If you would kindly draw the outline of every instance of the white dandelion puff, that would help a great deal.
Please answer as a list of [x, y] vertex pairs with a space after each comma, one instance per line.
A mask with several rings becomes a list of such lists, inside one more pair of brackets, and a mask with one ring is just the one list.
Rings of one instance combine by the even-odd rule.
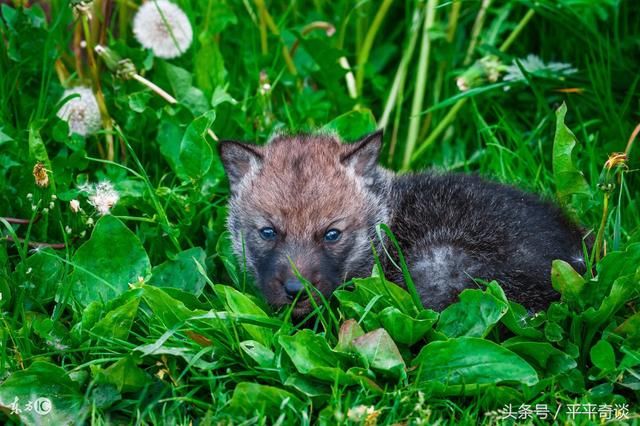
[[74, 199], [69, 202], [69, 204], [70, 208], [73, 213], [78, 213], [80, 210], [80, 204], [78, 200]]
[[57, 112], [57, 116], [68, 123], [69, 127], [69, 134], [75, 133], [84, 136], [90, 135], [101, 129], [101, 119], [100, 112], [96, 98], [91, 88], [81, 86], [66, 90], [63, 94], [63, 99], [76, 94], [80, 97], [75, 97], [67, 101]]
[[522, 69], [528, 73], [539, 77], [561, 79], [576, 73], [578, 70], [568, 63], [556, 62], [550, 62], [546, 63], [537, 55], [530, 54], [525, 58], [519, 59], [521, 69], [515, 61], [506, 68], [506, 72], [503, 81], [526, 81]]
[[[82, 187], [82, 191], [88, 193], [88, 201], [96, 210], [101, 215], [109, 214], [111, 209], [119, 200], [120, 196], [111, 183], [107, 181], [104, 181], [91, 186], [84, 184]], [[87, 225], [93, 224], [93, 221], [90, 217], [87, 221]]]
[[135, 16], [133, 24], [133, 32], [135, 37], [141, 45], [152, 50], [155, 56], [166, 59], [174, 58], [183, 54], [191, 45], [193, 38], [193, 31], [187, 15], [176, 5], [166, 0], [150, 0], [141, 6]]

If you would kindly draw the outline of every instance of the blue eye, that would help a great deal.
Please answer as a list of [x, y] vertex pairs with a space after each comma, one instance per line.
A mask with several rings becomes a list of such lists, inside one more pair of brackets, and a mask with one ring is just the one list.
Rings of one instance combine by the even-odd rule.
[[276, 238], [277, 234], [274, 228], [270, 227], [264, 227], [266, 228], [262, 228], [259, 230], [261, 238], [265, 240], [273, 240]]
[[326, 232], [324, 236], [324, 240], [327, 242], [335, 242], [339, 240], [342, 234], [342, 232], [336, 229], [331, 229]]

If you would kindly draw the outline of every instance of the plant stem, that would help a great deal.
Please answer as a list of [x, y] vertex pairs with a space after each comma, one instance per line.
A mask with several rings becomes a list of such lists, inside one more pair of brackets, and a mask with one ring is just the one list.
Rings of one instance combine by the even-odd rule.
[[425, 95], [431, 44], [429, 32], [433, 26], [435, 20], [435, 16], [438, 0], [429, 0], [426, 7], [425, 16], [422, 32], [422, 39], [417, 71], [417, 78], [409, 120], [409, 127], [403, 161], [403, 168], [408, 168], [410, 164], [413, 152], [417, 141], [420, 123], [420, 115], [422, 108]]
[[471, 40], [470, 44], [469, 44], [465, 58], [463, 62], [464, 65], [469, 65], [473, 56], [474, 51], [481, 31], [484, 25], [485, 20], [486, 16], [486, 12], [490, 5], [493, 0], [483, 0], [483, 1], [477, 15], [472, 29]]
[[530, 9], [520, 21], [516, 27], [511, 33], [505, 41], [499, 48], [500, 52], [506, 52], [511, 45], [517, 38], [522, 31], [533, 17], [535, 14], [535, 9]]
[[358, 56], [357, 63], [356, 80], [356, 84], [358, 91], [358, 95], [362, 95], [365, 68], [375, 37], [385, 16], [393, 1], [394, 0], [384, 0], [377, 12], [371, 25], [366, 35]]
[[[601, 252], [603, 247], [604, 231], [608, 214], [608, 208], [609, 194], [605, 192], [604, 194], [603, 207], [603, 212], [601, 221], [596, 238], [595, 249], [595, 259], [596, 263], [600, 261], [601, 257]], [[606, 252], [602, 254], [606, 256]]]
[[85, 39], [87, 56], [93, 84], [93, 88], [98, 106], [100, 111], [102, 122], [106, 132], [105, 136], [107, 144], [107, 152], [106, 156], [108, 160], [113, 161], [114, 157], [114, 144], [112, 130], [113, 132], [112, 120], [109, 114], [101, 88], [98, 69], [94, 54], [89, 24], [88, 16], [84, 13], [81, 17], [81, 21]]
[[386, 127], [388, 123], [390, 115], [395, 105], [399, 93], [403, 88], [411, 58], [415, 49], [419, 32], [418, 30], [420, 26], [420, 17], [421, 11], [417, 7], [414, 11], [412, 21], [412, 25], [409, 30], [411, 35], [404, 51], [399, 65], [395, 75], [394, 80], [381, 117], [379, 121], [378, 128], [382, 129]]
[[[418, 148], [413, 154], [411, 158], [411, 163], [415, 162], [424, 152], [440, 135], [456, 117], [457, 113], [468, 100], [470, 98], [466, 97], [461, 99], [455, 103], [447, 114], [439, 124], [429, 136]], [[499, 50], [504, 53], [508, 49], [535, 14], [535, 10], [530, 9], [520, 21], [516, 28], [512, 32], [504, 43], [500, 46]], [[403, 166], [402, 171], [408, 171], [409, 167], [407, 166]]]
[[171, 104], [176, 104], [177, 100], [172, 96], [161, 88], [145, 78], [136, 73], [132, 75], [134, 79], [149, 88], [164, 99]]

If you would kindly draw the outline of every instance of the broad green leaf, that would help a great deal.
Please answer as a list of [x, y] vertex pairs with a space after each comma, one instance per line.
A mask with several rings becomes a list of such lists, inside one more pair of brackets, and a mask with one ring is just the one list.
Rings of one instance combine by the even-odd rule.
[[487, 286], [487, 292], [508, 305], [508, 309], [501, 319], [501, 321], [510, 331], [519, 336], [522, 336], [534, 339], [539, 339], [543, 337], [543, 332], [533, 327], [529, 322], [530, 316], [525, 308], [517, 303], [508, 301], [504, 292], [500, 286], [496, 281], [492, 281]]
[[615, 354], [613, 348], [610, 343], [605, 340], [599, 340], [590, 350], [590, 358], [593, 364], [594, 365], [604, 372], [609, 372], [615, 370], [616, 366]]
[[[194, 73], [197, 86], [210, 96], [215, 87], [223, 85], [227, 74], [224, 64], [224, 58], [220, 51], [219, 42], [216, 38], [216, 34], [211, 32], [204, 31], [198, 35], [200, 48], [197, 55], [195, 55], [195, 68]], [[221, 6], [222, 2], [215, 2]]]
[[362, 109], [350, 111], [339, 116], [328, 123], [321, 129], [324, 131], [332, 131], [337, 133], [343, 140], [350, 141], [355, 141], [376, 130], [376, 124], [375, 119], [372, 113], [369, 109]]
[[[25, 274], [26, 282], [21, 283], [21, 287], [25, 288], [29, 296], [41, 303], [46, 303], [52, 300], [60, 287], [64, 274], [64, 263], [52, 249], [45, 248], [37, 251], [18, 266]], [[14, 273], [14, 280], [23, 274]]]
[[241, 282], [241, 268], [237, 262], [244, 264], [243, 259], [237, 259], [233, 252], [232, 237], [231, 233], [228, 231], [224, 231], [219, 238], [216, 245], [216, 252], [220, 258], [232, 282], [236, 287], [240, 288]]
[[352, 341], [352, 345], [356, 352], [366, 359], [369, 365], [372, 369], [397, 378], [406, 378], [405, 363], [397, 347], [390, 336], [385, 329], [380, 328], [356, 338]]
[[489, 293], [474, 289], [468, 289], [459, 294], [460, 301], [448, 307], [440, 314], [440, 318], [437, 325], [437, 330], [449, 337], [469, 336], [472, 337], [485, 337], [493, 327], [502, 317], [508, 310], [508, 306], [503, 302]]
[[438, 313], [431, 310], [422, 310], [415, 318], [404, 313], [395, 307], [391, 306], [382, 310], [378, 315], [378, 319], [384, 328], [396, 342], [408, 345], [413, 345], [425, 336], [431, 330], [433, 325], [438, 320]]
[[258, 366], [265, 368], [273, 368], [275, 364], [274, 365], [275, 356], [274, 352], [259, 342], [254, 340], [247, 340], [240, 343], [240, 348], [258, 364]]
[[577, 194], [590, 195], [590, 189], [582, 173], [575, 167], [572, 157], [572, 152], [576, 144], [576, 138], [569, 128], [566, 126], [564, 121], [567, 110], [566, 104], [564, 102], [556, 112], [556, 128], [553, 147], [552, 162], [553, 173], [556, 186], [557, 196], [562, 203], [568, 204], [572, 195]]
[[195, 247], [181, 252], [174, 257], [153, 268], [149, 284], [161, 287], [177, 288], [193, 294], [197, 296], [201, 294], [205, 284], [205, 279], [199, 271], [196, 265], [196, 261], [201, 265], [205, 264], [206, 255], [203, 249], [199, 247]]
[[100, 301], [105, 302], [125, 292], [131, 283], [136, 283], [140, 277], [146, 277], [150, 272], [150, 261], [142, 245], [136, 236], [118, 219], [110, 215], [105, 215], [97, 222], [90, 239], [79, 248], [73, 258], [74, 271], [69, 278], [72, 288], [72, 293], [78, 303], [85, 306], [94, 301]]
[[552, 342], [558, 342], [563, 340], [564, 336], [564, 330], [557, 323], [549, 321], [545, 323], [544, 332], [546, 339]]
[[338, 342], [335, 348], [336, 351], [347, 352], [353, 352], [353, 347], [352, 343], [354, 339], [361, 336], [365, 334], [364, 330], [362, 328], [358, 323], [358, 322], [352, 319], [348, 319], [341, 325], [338, 336]]
[[231, 409], [236, 412], [249, 416], [256, 415], [277, 418], [284, 411], [297, 412], [304, 407], [304, 403], [291, 393], [276, 387], [263, 385], [255, 383], [243, 382], [238, 384], [234, 390], [233, 395], [229, 403]]
[[191, 73], [184, 69], [162, 60], [160, 69], [165, 72], [167, 79], [178, 102], [183, 105], [195, 116], [201, 115], [207, 111], [208, 107], [208, 103], [206, 97], [201, 89], [194, 87], [192, 84], [193, 77]]
[[552, 262], [551, 279], [553, 288], [562, 295], [563, 299], [573, 304], [580, 302], [580, 295], [586, 282], [582, 276], [576, 272], [570, 264], [562, 260], [555, 260]]
[[419, 381], [437, 381], [445, 384], [451, 393], [476, 390], [483, 385], [507, 382], [521, 383], [527, 385], [535, 385], [538, 381], [538, 376], [532, 366], [516, 354], [493, 342], [473, 337], [461, 337], [442, 341], [436, 341], [429, 344], [422, 349], [412, 364], [416, 369]]
[[180, 155], [180, 142], [185, 134], [185, 128], [178, 124], [173, 117], [168, 117], [159, 123], [156, 139], [159, 146], [160, 152], [168, 162], [171, 168], [178, 177], [183, 180], [188, 180], [189, 177], [184, 169], [179, 157]]
[[629, 301], [633, 294], [638, 294], [640, 291], [640, 266], [634, 274], [619, 277], [614, 281], [609, 294], [605, 297], [597, 311], [592, 308], [584, 312], [583, 316], [589, 324], [596, 326], [603, 324], [607, 319], [612, 317], [623, 305]]
[[205, 314], [207, 311], [199, 310], [190, 310], [181, 302], [171, 297], [161, 289], [152, 286], [146, 285], [142, 287], [142, 297], [146, 303], [153, 312], [155, 317], [159, 319], [168, 329], [183, 323], [188, 319], [197, 315]]
[[314, 377], [320, 380], [331, 382], [336, 382], [342, 384], [351, 384], [356, 383], [354, 379], [345, 373], [342, 367], [344, 360], [339, 354], [331, 350], [325, 338], [316, 334], [309, 330], [303, 330], [292, 336], [279, 336], [279, 343], [292, 361], [298, 372]]
[[[26, 369], [13, 372], [0, 386], [0, 405], [6, 413], [10, 413], [12, 403], [21, 410], [20, 418], [25, 424], [34, 425], [55, 425], [71, 424], [82, 418], [84, 411], [83, 407], [84, 395], [78, 388], [77, 384], [70, 379], [65, 370], [48, 362], [36, 361]], [[25, 409], [30, 401], [33, 406], [30, 412]], [[46, 414], [39, 414], [35, 411], [36, 407], [40, 412]]]
[[137, 314], [140, 298], [136, 296], [131, 298], [129, 301], [110, 311], [91, 329], [92, 333], [107, 340], [116, 340], [114, 339], [126, 340], [129, 334], [133, 321]]
[[206, 138], [207, 132], [215, 118], [215, 111], [211, 110], [196, 118], [188, 127], [183, 136], [180, 146], [179, 159], [183, 169], [190, 178], [196, 180], [202, 178], [210, 168], [213, 161], [213, 151]]
[[391, 282], [378, 277], [372, 277], [361, 279], [354, 279], [355, 290], [353, 292], [353, 300], [359, 302], [362, 306], [366, 306], [375, 296], [382, 296], [374, 306], [373, 312], [379, 312], [385, 308], [390, 306], [394, 306], [404, 313], [412, 316], [417, 314], [417, 310], [409, 293], [401, 287]]
[[546, 342], [535, 342], [519, 337], [515, 337], [504, 342], [503, 347], [510, 350], [518, 355], [535, 367], [542, 377], [551, 377], [569, 371], [577, 366], [577, 362], [565, 353]]
[[151, 379], [147, 373], [136, 365], [140, 362], [132, 356], [127, 355], [106, 369], [96, 369], [94, 372], [97, 383], [106, 383], [114, 385], [121, 392], [126, 392], [139, 390], [149, 383]]
[[[248, 297], [231, 287], [224, 285], [216, 285], [215, 288], [217, 294], [224, 299], [229, 311], [235, 313], [252, 315], [268, 319], [268, 315]], [[242, 323], [242, 326], [253, 339], [258, 341], [266, 346], [270, 346], [273, 336], [273, 332], [268, 328], [256, 325]]]

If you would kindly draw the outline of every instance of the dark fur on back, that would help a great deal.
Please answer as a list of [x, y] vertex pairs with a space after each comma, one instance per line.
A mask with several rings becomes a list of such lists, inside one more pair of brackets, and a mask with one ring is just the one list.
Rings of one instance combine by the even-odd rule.
[[[353, 144], [344, 144], [334, 135], [277, 136], [266, 147], [225, 141], [220, 146], [220, 154], [230, 179], [232, 193], [228, 225], [233, 237], [236, 255], [245, 257], [248, 265], [269, 302], [277, 307], [291, 302], [284, 290], [285, 283], [295, 278], [291, 263], [326, 298], [344, 281], [354, 277], [369, 275], [374, 264], [370, 243], [378, 244], [374, 228], [381, 223], [388, 224], [398, 240], [425, 307], [441, 309], [453, 301], [462, 289], [476, 286], [473, 278], [500, 280], [508, 297], [532, 309], [542, 309], [558, 296], [550, 285], [551, 262], [555, 259], [565, 260], [582, 269], [581, 230], [567, 219], [557, 207], [535, 196], [511, 187], [483, 180], [477, 176], [427, 173], [397, 176], [377, 166], [382, 133], [374, 133]], [[387, 277], [402, 284], [402, 274], [386, 259], [383, 263]], [[329, 229], [338, 229], [342, 235], [338, 241], [329, 243], [322, 238]], [[268, 241], [260, 237], [260, 230], [266, 227], [274, 228], [277, 237]], [[309, 301], [299, 302], [293, 314], [302, 315], [311, 309]]]
[[[501, 283], [508, 297], [532, 309], [542, 309], [558, 296], [550, 284], [550, 266], [554, 259], [563, 259], [584, 270], [581, 247], [582, 231], [571, 223], [557, 207], [535, 196], [511, 187], [487, 181], [472, 175], [426, 173], [394, 177], [392, 188], [391, 227], [404, 253], [422, 299], [429, 306], [440, 310], [453, 301], [460, 290], [473, 285], [470, 278], [495, 279]], [[402, 274], [387, 267], [387, 273], [398, 281]]]

